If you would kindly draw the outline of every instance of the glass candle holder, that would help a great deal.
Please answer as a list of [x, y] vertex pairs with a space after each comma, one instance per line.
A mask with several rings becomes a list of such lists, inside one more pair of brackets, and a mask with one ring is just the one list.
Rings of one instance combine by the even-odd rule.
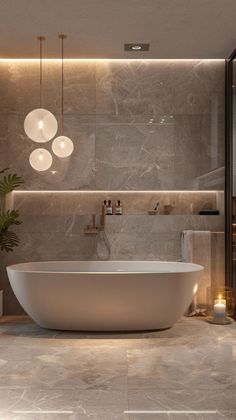
[[232, 318], [234, 311], [234, 300], [233, 289], [229, 287], [207, 287], [207, 308], [208, 314], [207, 321], [211, 323], [218, 324], [228, 324], [233, 322]]

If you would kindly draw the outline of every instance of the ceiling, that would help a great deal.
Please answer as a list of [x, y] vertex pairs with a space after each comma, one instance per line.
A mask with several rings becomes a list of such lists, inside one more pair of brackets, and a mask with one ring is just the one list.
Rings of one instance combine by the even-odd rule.
[[[43, 35], [47, 37], [44, 48], [45, 56], [52, 58], [60, 57], [60, 43], [57, 37], [59, 33], [65, 33], [69, 36], [65, 43], [65, 55], [69, 58], [157, 58], [161, 59], [176, 58], [226, 58], [236, 46], [236, 0], [0, 0], [0, 58], [38, 58], [38, 52], [37, 35]], [[150, 52], [124, 52], [123, 44], [133, 42], [150, 43]]]

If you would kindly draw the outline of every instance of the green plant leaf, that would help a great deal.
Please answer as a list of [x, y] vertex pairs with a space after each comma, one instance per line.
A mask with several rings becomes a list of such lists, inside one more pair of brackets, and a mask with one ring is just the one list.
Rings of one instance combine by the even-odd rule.
[[10, 169], [8, 167], [3, 169], [0, 171], [0, 174], [4, 173]]
[[[4, 210], [5, 206], [1, 204], [5, 202], [4, 197], [9, 193], [20, 186], [24, 182], [22, 178], [16, 174], [9, 174], [3, 176], [0, 181], [0, 201], [1, 205], [0, 210], [0, 250], [8, 252], [13, 251], [14, 247], [19, 246], [19, 238], [15, 233], [8, 230], [11, 225], [18, 225], [22, 223], [19, 219], [19, 210], [10, 210], [6, 211]], [[0, 171], [0, 175], [3, 174], [9, 170], [9, 168], [5, 168]]]
[[0, 250], [8, 252], [13, 251], [14, 247], [18, 246], [19, 244], [19, 239], [17, 235], [13, 232], [9, 231], [2, 231], [4, 232], [0, 232]]
[[19, 211], [17, 210], [9, 210], [5, 213], [1, 213], [0, 216], [0, 233], [7, 230], [11, 225], [18, 225], [22, 223], [22, 222], [18, 220], [19, 215]]
[[[0, 182], [0, 194], [4, 196], [12, 191], [17, 188], [24, 182], [22, 178], [16, 174], [8, 174], [10, 175], [5, 175], [1, 181]], [[4, 169], [3, 172], [5, 171]]]

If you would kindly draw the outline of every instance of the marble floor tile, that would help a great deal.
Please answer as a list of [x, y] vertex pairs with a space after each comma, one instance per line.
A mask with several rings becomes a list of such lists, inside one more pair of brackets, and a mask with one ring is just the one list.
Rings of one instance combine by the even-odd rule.
[[56, 389], [50, 390], [23, 388], [22, 389], [4, 390], [0, 390], [0, 398], [2, 402], [0, 411], [1, 419], [36, 419], [40, 418], [47, 419], [83, 419], [120, 419], [129, 418], [124, 413], [124, 409], [127, 409], [127, 400], [125, 391], [114, 392], [98, 390], [88, 391], [76, 390], [72, 388], [67, 390]]
[[222, 390], [218, 391], [212, 390], [207, 391], [203, 390], [188, 388], [162, 389], [156, 386], [156, 389], [146, 390], [129, 390], [128, 395], [128, 402], [129, 410], [152, 411], [168, 411], [186, 412], [186, 417], [189, 411], [205, 411], [205, 415], [213, 416], [213, 414], [206, 412], [217, 412], [214, 414], [226, 413], [229, 406], [234, 410], [236, 419], [236, 402], [234, 401], [235, 389], [228, 388], [222, 392]]
[[199, 318], [185, 318], [176, 323], [173, 328], [161, 331], [122, 333], [85, 333], [47, 330], [39, 327], [26, 317], [9, 317], [0, 319], [0, 420], [34, 420], [38, 419], [81, 420], [87, 419], [98, 420], [138, 420], [142, 419], [169, 420], [236, 420], [236, 403], [235, 399], [236, 389], [236, 323], [226, 326], [211, 325]]
[[8, 362], [1, 366], [0, 373], [0, 380], [1, 386], [7, 385], [10, 381], [11, 386], [22, 386], [26, 387], [30, 383], [32, 388], [43, 387], [50, 388], [54, 387], [61, 388], [96, 389], [108, 390], [121, 389], [125, 387], [127, 383], [126, 355], [124, 349], [107, 346], [89, 346], [75, 347], [71, 348], [66, 345], [58, 347], [55, 344], [50, 346], [41, 344], [29, 346], [17, 346], [18, 350], [17, 353], [14, 346], [0, 346], [1, 359]]
[[[145, 420], [149, 418], [151, 419], [160, 420], [228, 420], [228, 419], [223, 413], [203, 414], [200, 413], [196, 414], [192, 413], [192, 412], [184, 414], [182, 412], [180, 413], [175, 414], [169, 413], [166, 414], [153, 412], [154, 413], [151, 413], [129, 414], [129, 420]], [[235, 416], [233, 419], [235, 420]]]

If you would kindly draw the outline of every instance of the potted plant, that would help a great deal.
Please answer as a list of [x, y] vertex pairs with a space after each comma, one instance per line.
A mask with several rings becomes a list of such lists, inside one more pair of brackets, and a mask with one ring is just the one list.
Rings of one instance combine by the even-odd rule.
[[[7, 253], [13, 251], [15, 247], [19, 245], [19, 239], [15, 232], [11, 231], [11, 226], [18, 225], [22, 223], [19, 219], [19, 211], [14, 209], [9, 209], [8, 199], [9, 195], [12, 191], [20, 186], [23, 182], [22, 178], [16, 174], [12, 174], [8, 173], [9, 169], [10, 168], [6, 168], [0, 171], [0, 250]], [[0, 290], [0, 316], [2, 315], [3, 309], [3, 292], [4, 291]]]

